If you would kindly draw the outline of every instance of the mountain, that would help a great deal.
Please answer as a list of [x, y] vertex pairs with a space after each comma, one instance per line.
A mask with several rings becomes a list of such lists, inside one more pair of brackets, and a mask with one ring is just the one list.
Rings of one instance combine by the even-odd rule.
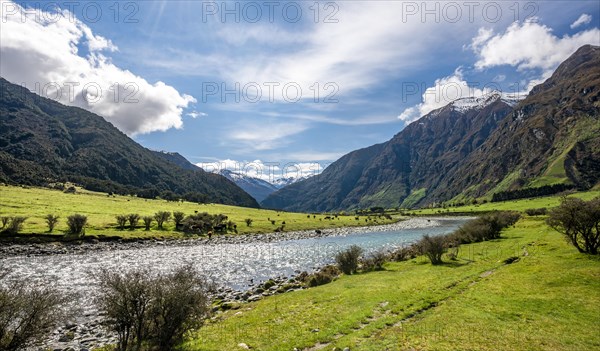
[[247, 176], [243, 174], [224, 169], [219, 172], [220, 176], [221, 175], [232, 181], [259, 202], [265, 199], [269, 195], [279, 189], [278, 187], [264, 180], [258, 178], [252, 177]]
[[551, 78], [533, 89], [522, 102], [503, 99], [500, 93], [492, 93], [480, 98], [460, 99], [428, 114], [409, 125], [389, 141], [349, 153], [332, 164], [319, 175], [286, 187], [272, 194], [261, 203], [264, 207], [304, 211], [327, 211], [375, 206], [394, 207], [412, 207], [447, 201], [459, 202], [477, 198], [492, 199], [494, 194], [522, 189], [540, 189], [557, 184], [588, 188], [600, 182], [600, 48], [588, 45], [581, 48], [557, 68]]
[[219, 175], [207, 173], [197, 168], [182, 167], [180, 157], [154, 152], [138, 144], [101, 117], [80, 108], [65, 106], [57, 102], [40, 96], [0, 78], [0, 182], [33, 185], [45, 185], [55, 182], [75, 182], [91, 190], [135, 194], [146, 197], [162, 196], [167, 198], [182, 197], [196, 201], [206, 201], [252, 207], [259, 207], [255, 200], [232, 182]]
[[202, 169], [195, 165], [188, 161], [185, 157], [180, 154], [176, 152], [161, 151], [157, 151], [151, 150], [155, 155], [167, 161], [175, 164], [184, 169], [195, 171]]

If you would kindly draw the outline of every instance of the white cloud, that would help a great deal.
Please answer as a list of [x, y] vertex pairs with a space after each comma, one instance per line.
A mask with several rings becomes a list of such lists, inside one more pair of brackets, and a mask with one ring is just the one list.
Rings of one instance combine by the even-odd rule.
[[285, 163], [261, 161], [263, 160], [242, 161], [227, 159], [210, 162], [196, 163], [196, 165], [209, 172], [217, 173], [222, 170], [229, 170], [250, 177], [261, 179], [270, 182], [274, 182], [279, 179], [292, 177], [297, 178], [310, 176], [318, 174], [323, 171], [323, 166], [315, 162], [293, 162]]
[[[104, 53], [119, 50], [110, 40], [93, 33], [91, 29], [66, 10], [55, 13], [48, 12], [38, 9], [26, 9], [11, 1], [1, 0], [2, 40], [0, 51], [2, 58], [0, 62], [0, 71], [5, 79], [17, 84], [21, 84], [41, 95], [57, 100], [62, 103], [80, 107], [100, 115], [126, 133], [131, 135], [182, 127], [182, 110], [197, 101], [191, 96], [179, 93], [176, 89], [159, 81], [153, 84], [127, 70], [116, 67]], [[85, 47], [89, 53], [84, 57], [79, 52], [79, 47]]]
[[515, 66], [520, 71], [531, 69], [540, 69], [546, 71], [552, 71], [578, 48], [586, 44], [598, 45], [600, 41], [600, 30], [596, 28], [579, 32], [572, 36], [565, 35], [562, 39], [554, 35], [551, 28], [536, 22], [531, 21], [520, 24], [516, 22], [509, 26], [504, 33], [490, 35], [489, 31], [482, 30], [472, 41], [471, 47], [478, 57], [475, 67], [481, 69], [503, 65]]
[[193, 111], [188, 113], [187, 112], [187, 117], [188, 116], [195, 119], [199, 117], [203, 117], [208, 116], [208, 114], [203, 112]]
[[569, 26], [571, 27], [569, 28], [574, 29], [580, 26], [585, 25], [590, 23], [592, 19], [592, 16], [584, 13], [574, 22]]
[[432, 87], [426, 89], [422, 96], [422, 102], [406, 109], [397, 117], [408, 124], [434, 110], [440, 108], [457, 99], [469, 97], [479, 97], [494, 90], [492, 88], [482, 88], [472, 87], [464, 80], [462, 71], [460, 68], [455, 71], [453, 75], [437, 79]]

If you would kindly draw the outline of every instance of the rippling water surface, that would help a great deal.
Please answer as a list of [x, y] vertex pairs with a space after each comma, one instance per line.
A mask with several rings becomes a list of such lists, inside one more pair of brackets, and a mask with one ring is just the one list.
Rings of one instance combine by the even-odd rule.
[[18, 276], [54, 285], [58, 288], [88, 296], [93, 289], [89, 273], [100, 267], [121, 271], [137, 267], [148, 267], [155, 271], [165, 271], [186, 263], [192, 264], [218, 284], [241, 290], [247, 288], [251, 279], [256, 283], [271, 277], [288, 276], [300, 271], [309, 271], [325, 264], [332, 263], [335, 253], [351, 245], [359, 245], [367, 252], [398, 247], [414, 242], [425, 234], [436, 235], [451, 232], [466, 220], [458, 219], [436, 219], [429, 222], [422, 220], [418, 221], [410, 228], [390, 231], [362, 232], [338, 236], [285, 241], [269, 243], [199, 245], [183, 246], [155, 246], [138, 249], [128, 249], [39, 257], [13, 257], [0, 260], [1, 264], [14, 276]]

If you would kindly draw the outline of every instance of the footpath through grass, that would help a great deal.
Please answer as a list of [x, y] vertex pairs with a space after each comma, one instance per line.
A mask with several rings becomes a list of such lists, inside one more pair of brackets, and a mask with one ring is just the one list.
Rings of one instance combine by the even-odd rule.
[[[352, 350], [494, 350], [600, 350], [600, 259], [579, 253], [565, 242], [561, 235], [545, 225], [543, 218], [525, 217], [513, 227], [502, 231], [503, 239], [461, 246], [458, 260], [432, 267], [423, 257], [404, 262], [386, 264], [384, 271], [345, 276], [329, 284], [314, 288], [277, 295], [225, 312], [191, 336], [181, 350], [241, 350], [238, 344], [243, 343], [256, 350], [329, 350], [348, 347]], [[518, 260], [510, 264], [503, 263], [505, 259], [517, 256]]]
[[[182, 238], [186, 236], [180, 232], [176, 232], [172, 221], [165, 225], [164, 230], [157, 230], [155, 221], [149, 231], [144, 230], [141, 220], [135, 230], [118, 230], [115, 216], [136, 213], [142, 216], [148, 216], [160, 211], [180, 211], [188, 215], [198, 212], [207, 212], [211, 214], [224, 214], [237, 224], [238, 233], [271, 233], [285, 222], [285, 231], [290, 231], [349, 226], [361, 226], [394, 222], [383, 217], [371, 216], [360, 216], [359, 221], [353, 216], [331, 216], [332, 219], [326, 219], [327, 215], [317, 215], [266, 210], [214, 204], [200, 204], [188, 202], [168, 202], [164, 200], [152, 200], [128, 196], [109, 196], [105, 193], [92, 192], [81, 190], [74, 194], [43, 188], [27, 188], [12, 186], [0, 186], [0, 216], [27, 216], [22, 233], [47, 234], [48, 229], [44, 217], [48, 214], [60, 215], [60, 220], [52, 234], [63, 235], [67, 230], [66, 220], [68, 216], [77, 213], [88, 215], [88, 225], [86, 229], [86, 236], [114, 236], [124, 238]], [[245, 224], [246, 217], [253, 220], [250, 227]]]

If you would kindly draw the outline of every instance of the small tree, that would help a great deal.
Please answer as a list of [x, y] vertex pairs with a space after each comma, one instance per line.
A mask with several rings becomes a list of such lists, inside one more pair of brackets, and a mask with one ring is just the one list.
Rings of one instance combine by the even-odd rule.
[[171, 216], [171, 213], [166, 211], [160, 211], [156, 213], [155, 212], [154, 219], [156, 220], [158, 229], [163, 229], [163, 225], [164, 223], [169, 221]]
[[180, 226], [181, 225], [184, 218], [185, 218], [185, 214], [183, 212], [177, 211], [175, 212], [173, 212], [173, 217], [176, 227]]
[[58, 223], [59, 217], [58, 215], [49, 214], [44, 217], [44, 219], [45, 219], [49, 229], [49, 232], [52, 232], [57, 223]]
[[127, 219], [130, 225], [130, 230], [134, 230], [138, 223], [140, 218], [139, 214], [132, 214], [134, 213], [127, 215]]
[[[253, 221], [251, 218], [247, 218], [246, 217], [245, 222], [248, 227], [251, 226], [251, 225]], [[272, 222], [274, 222], [273, 220]]]
[[432, 236], [426, 235], [416, 244], [419, 249], [419, 253], [426, 255], [430, 260], [433, 265], [442, 264], [442, 256], [447, 248], [447, 242], [445, 236]]
[[69, 233], [83, 236], [85, 232], [84, 233], [84, 228], [87, 223], [87, 216], [79, 214], [75, 214], [70, 216], [67, 218], [67, 224], [69, 228]]
[[148, 231], [149, 231], [153, 220], [153, 217], [151, 216], [145, 216], [142, 218], [145, 226], [145, 230]]
[[115, 217], [117, 222], [118, 228], [123, 231], [127, 222], [128, 218], [126, 215], [118, 215]]
[[549, 226], [563, 234], [570, 243], [577, 248], [579, 252], [595, 255], [599, 254], [600, 244], [600, 196], [590, 201], [586, 201], [576, 198], [563, 198], [560, 206], [551, 211], [547, 220]]
[[336, 254], [335, 259], [339, 269], [345, 274], [351, 274], [357, 271], [358, 267], [359, 258], [363, 252], [362, 248], [356, 245], [353, 245], [347, 249]]
[[10, 220], [10, 217], [6, 216], [2, 216], [4, 217], [0, 217], [0, 222], [1, 220], [2, 227], [1, 227], [2, 229], [6, 227], [6, 226]]
[[4, 230], [4, 232], [8, 233], [13, 235], [18, 233], [22, 230], [23, 226], [23, 224], [27, 218], [28, 217], [19, 216], [15, 216], [13, 217], [9, 217], [9, 220]]

